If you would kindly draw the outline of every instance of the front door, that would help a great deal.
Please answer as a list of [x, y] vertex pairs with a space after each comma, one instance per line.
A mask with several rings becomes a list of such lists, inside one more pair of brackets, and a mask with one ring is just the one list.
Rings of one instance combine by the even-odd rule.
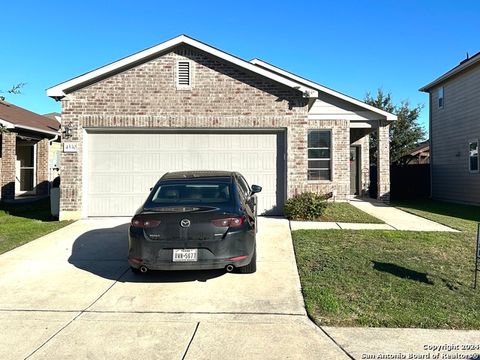
[[360, 181], [360, 176], [359, 159], [360, 155], [359, 146], [351, 146], [350, 151], [350, 195], [360, 195], [359, 187]]

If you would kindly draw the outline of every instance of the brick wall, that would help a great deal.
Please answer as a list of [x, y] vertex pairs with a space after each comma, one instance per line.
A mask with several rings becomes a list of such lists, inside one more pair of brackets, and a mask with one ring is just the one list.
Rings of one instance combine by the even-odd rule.
[[11, 200], [15, 198], [15, 176], [16, 142], [16, 133], [10, 132], [1, 134], [2, 141], [1, 152], [1, 163], [2, 161], [0, 182], [1, 188], [1, 196], [2, 200]]
[[390, 166], [389, 143], [389, 127], [388, 122], [384, 121], [380, 121], [378, 131], [378, 144], [377, 167], [377, 187], [378, 191], [377, 194], [377, 198], [385, 202], [390, 202]]
[[[282, 128], [287, 130], [287, 196], [304, 189], [324, 192], [336, 189], [339, 197], [345, 197], [349, 190], [348, 154], [349, 136], [348, 121], [311, 121], [307, 124], [308, 100], [298, 91], [233, 66], [221, 60], [187, 46], [182, 46], [160, 57], [73, 92], [62, 100], [62, 125], [73, 128], [73, 136], [63, 141], [78, 142], [78, 153], [62, 153], [61, 170], [62, 177], [60, 210], [65, 217], [78, 217], [82, 204], [82, 152], [83, 128], [115, 127], [160, 128]], [[307, 128], [331, 128], [333, 132], [333, 182], [307, 184]], [[176, 62], [182, 59], [192, 60], [193, 69], [193, 83], [191, 90], [180, 90], [176, 88], [175, 78]]]
[[49, 139], [43, 139], [37, 143], [36, 152], [37, 150], [36, 159], [36, 186], [35, 190], [37, 195], [44, 195], [48, 193], [48, 173], [49, 165], [48, 161], [49, 151]]

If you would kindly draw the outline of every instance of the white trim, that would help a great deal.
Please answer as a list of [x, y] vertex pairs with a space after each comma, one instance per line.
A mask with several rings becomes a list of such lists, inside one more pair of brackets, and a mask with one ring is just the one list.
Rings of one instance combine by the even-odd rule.
[[157, 133], [165, 133], [176, 132], [189, 133], [198, 132], [202, 133], [209, 132], [234, 132], [257, 133], [255, 132], [264, 133], [278, 133], [284, 131], [286, 131], [287, 127], [86, 127], [84, 128], [88, 133], [109, 132], [107, 133], [120, 132], [134, 132]]
[[3, 127], [7, 129], [11, 129], [15, 127], [13, 124], [7, 121], [0, 118], [0, 126]]
[[52, 131], [40, 129], [28, 126], [20, 125], [15, 125], [15, 129], [16, 128], [22, 129], [29, 130], [46, 134], [57, 135], [60, 133], [58, 132]]
[[[307, 144], [306, 148], [307, 150], [307, 165], [306, 169], [307, 181], [308, 183], [317, 182], [333, 182], [333, 153], [332, 149], [333, 143], [333, 128], [307, 128], [307, 136], [306, 140]], [[329, 159], [325, 158], [309, 158], [308, 153], [310, 149], [323, 149], [321, 148], [313, 148], [309, 147], [308, 142], [308, 136], [311, 131], [329, 132], [330, 138], [330, 143], [329, 152], [330, 154]], [[308, 172], [310, 169], [308, 163], [310, 161], [314, 161], [316, 160], [329, 160], [330, 164], [328, 169], [322, 168], [313, 168], [310, 170], [329, 170], [330, 174], [329, 179], [318, 179], [310, 180], [308, 177]]]
[[14, 124], [5, 120], [1, 119], [0, 120], [0, 124], [8, 129], [12, 129], [17, 128], [21, 129], [30, 130], [37, 132], [55, 135], [57, 135], [60, 133], [58, 132], [40, 129], [37, 128], [24, 125], [20, 125]]
[[40, 184], [38, 184], [37, 173], [37, 152], [38, 148], [37, 144], [39, 143], [35, 143], [33, 146], [33, 187], [32, 191], [36, 191], [36, 187]]
[[[480, 172], [480, 146], [479, 139], [473, 139], [468, 141], [468, 165], [469, 173], [475, 174]], [[477, 170], [471, 170], [471, 163], [470, 161], [472, 156], [470, 154], [470, 146], [472, 143], [476, 143], [477, 145]]]
[[315, 114], [311, 114], [311, 113], [307, 115], [308, 120], [339, 120], [360, 121], [378, 121], [380, 116], [373, 117], [368, 115], [367, 113], [372, 113], [366, 111], [348, 114], [350, 113], [335, 113]]
[[75, 87], [80, 87], [85, 83], [119, 70], [135, 63], [166, 51], [181, 44], [186, 44], [236, 65], [257, 74], [268, 78], [289, 87], [294, 88], [304, 93], [306, 97], [317, 97], [318, 93], [315, 89], [303, 84], [273, 73], [272, 72], [261, 68], [244, 60], [224, 52], [184, 35], [180, 35], [172, 39], [150, 48], [124, 58], [59, 84], [47, 89], [47, 96], [55, 98], [62, 98], [68, 93], [68, 89]]
[[350, 124], [350, 129], [359, 129], [357, 128], [364, 129], [368, 129], [376, 127], [372, 125], [372, 122], [366, 121], [351, 121]]
[[[15, 174], [17, 174], [17, 169], [19, 174], [19, 178], [15, 175], [16, 180], [15, 183], [15, 195], [31, 194], [35, 194], [37, 185], [38, 185], [37, 180], [37, 143], [27, 142], [29, 143], [16, 143], [16, 147], [32, 147], [32, 166], [26, 166], [22, 167], [22, 166], [17, 167], [18, 157], [18, 153], [16, 150], [15, 159]], [[32, 170], [32, 190], [18, 190], [17, 192], [17, 179], [18, 181], [18, 185], [19, 189], [20, 189], [22, 185], [21, 178], [21, 169], [26, 170]]]
[[0, 117], [0, 125], [8, 129], [12, 129], [17, 128], [27, 130], [54, 135], [59, 135], [59, 132], [52, 131], [40, 129], [33, 127], [22, 125], [18, 125], [2, 119]]
[[81, 219], [88, 219], [88, 185], [89, 185], [88, 181], [89, 167], [88, 169], [89, 164], [88, 159], [88, 132], [84, 127], [83, 132], [83, 136], [82, 149], [81, 148], [82, 154], [82, 194], [81, 205], [82, 203], [81, 212]]
[[390, 120], [392, 121], [397, 120], [397, 116], [367, 104], [363, 102], [351, 97], [316, 83], [293, 74], [275, 66], [256, 58], [250, 61], [253, 64], [259, 67], [264, 68], [273, 72], [304, 84], [305, 85], [313, 88], [351, 103], [383, 116], [385, 116], [385, 120]]
[[[444, 86], [442, 86], [438, 88], [437, 93], [437, 108], [439, 109], [443, 109], [444, 107], [445, 99], [444, 90]], [[440, 103], [440, 98], [441, 100], [441, 106]]]

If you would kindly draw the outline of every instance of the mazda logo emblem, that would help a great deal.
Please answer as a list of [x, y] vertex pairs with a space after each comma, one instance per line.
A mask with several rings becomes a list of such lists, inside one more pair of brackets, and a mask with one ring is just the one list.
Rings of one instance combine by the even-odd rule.
[[183, 219], [180, 221], [180, 225], [185, 228], [190, 227], [191, 223], [189, 219]]

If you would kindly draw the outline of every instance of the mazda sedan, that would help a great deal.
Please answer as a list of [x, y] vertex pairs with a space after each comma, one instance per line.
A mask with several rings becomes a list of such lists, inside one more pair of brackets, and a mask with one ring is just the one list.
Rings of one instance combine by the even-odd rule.
[[129, 230], [129, 263], [133, 273], [144, 273], [150, 270], [165, 270], [224, 269], [230, 272], [235, 270], [242, 273], [252, 273], [256, 271], [256, 237], [257, 227], [256, 204], [256, 194], [262, 190], [258, 185], [249, 186], [242, 175], [236, 172], [206, 171], [166, 173], [152, 189], [146, 201], [132, 218]]

